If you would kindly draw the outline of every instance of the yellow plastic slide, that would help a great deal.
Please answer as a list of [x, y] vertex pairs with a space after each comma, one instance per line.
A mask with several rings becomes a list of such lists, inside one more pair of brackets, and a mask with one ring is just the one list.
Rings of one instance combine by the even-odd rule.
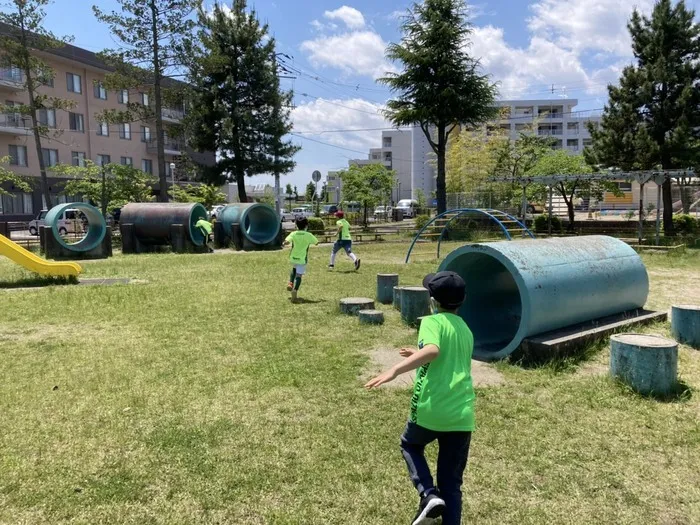
[[28, 270], [42, 275], [68, 277], [71, 276], [78, 276], [82, 271], [82, 267], [76, 263], [72, 262], [50, 262], [45, 260], [15, 243], [3, 235], [0, 235], [0, 256], [4, 256], [8, 258], [12, 261]]

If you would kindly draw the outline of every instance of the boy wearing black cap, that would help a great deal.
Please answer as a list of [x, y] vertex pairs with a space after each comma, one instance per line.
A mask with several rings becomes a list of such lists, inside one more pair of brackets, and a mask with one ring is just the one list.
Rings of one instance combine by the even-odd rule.
[[[465, 284], [462, 278], [454, 272], [442, 272], [426, 276], [422, 285], [430, 292], [433, 315], [424, 318], [420, 326], [418, 350], [403, 349], [399, 352], [407, 359], [367, 383], [366, 387], [371, 389], [391, 381], [403, 373], [418, 369], [411, 404], [409, 421], [401, 439], [401, 448], [412, 480], [421, 498], [419, 508], [412, 525], [428, 525], [441, 516], [443, 525], [459, 525], [461, 521], [462, 499], [461, 487], [468, 456], [472, 432], [475, 428], [474, 415], [474, 392], [471, 375], [471, 360], [473, 348], [473, 335], [464, 321], [457, 313], [465, 298]], [[437, 481], [435, 485], [424, 454], [425, 446], [434, 441], [438, 441]]]

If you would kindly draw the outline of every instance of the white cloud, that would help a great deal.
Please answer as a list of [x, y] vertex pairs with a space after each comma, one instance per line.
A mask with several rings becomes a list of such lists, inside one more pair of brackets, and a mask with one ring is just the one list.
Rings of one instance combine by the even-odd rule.
[[339, 8], [331, 11], [325, 11], [324, 17], [330, 20], [341, 20], [349, 29], [362, 29], [365, 25], [365, 20], [363, 14], [358, 10], [348, 6], [344, 5]]
[[589, 50], [601, 51], [617, 56], [631, 56], [631, 42], [626, 25], [635, 7], [643, 13], [650, 13], [654, 0], [537, 0], [530, 7], [534, 14], [528, 21], [528, 27], [536, 35], [555, 42], [564, 48], [578, 52]]
[[[292, 111], [292, 119], [294, 123], [294, 132], [307, 132], [304, 136], [343, 147], [360, 151], [366, 151], [370, 148], [381, 146], [381, 131], [346, 132], [342, 133], [321, 133], [325, 131], [351, 129], [387, 128], [392, 126], [380, 113], [384, 106], [358, 98], [346, 100], [328, 99], [319, 98], [313, 101], [299, 105]], [[363, 157], [358, 153], [346, 152], [347, 157]], [[311, 147], [313, 143], [301, 140], [303, 146]]]
[[332, 36], [320, 36], [315, 39], [302, 42], [301, 50], [308, 53], [309, 59], [314, 66], [326, 66], [336, 68], [347, 74], [367, 75], [375, 79], [385, 75], [386, 71], [394, 71], [394, 67], [385, 60], [384, 55], [387, 44], [377, 32], [367, 30], [365, 31], [354, 31]]

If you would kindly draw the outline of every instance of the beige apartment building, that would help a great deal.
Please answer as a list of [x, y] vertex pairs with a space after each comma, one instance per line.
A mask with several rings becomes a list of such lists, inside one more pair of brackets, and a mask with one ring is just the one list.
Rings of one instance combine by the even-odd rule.
[[[87, 158], [99, 164], [115, 163], [128, 164], [154, 175], [158, 175], [155, 122], [135, 122], [127, 124], [111, 125], [98, 121], [96, 115], [106, 109], [124, 109], [127, 102], [136, 102], [148, 105], [152, 103], [151, 96], [147, 91], [107, 91], [101, 83], [109, 69], [94, 53], [74, 46], [67, 45], [42, 56], [55, 73], [52, 85], [43, 86], [37, 91], [47, 95], [75, 101], [75, 106], [71, 110], [40, 111], [39, 120], [51, 129], [51, 138], [42, 139], [42, 153], [47, 170], [53, 202], [70, 202], [80, 196], [67, 197], [61, 194], [65, 180], [52, 175], [49, 167], [59, 164], [82, 165]], [[35, 179], [33, 193], [14, 192], [12, 196], [0, 197], [0, 220], [15, 221], [29, 220], [45, 207], [39, 188], [40, 171], [36, 148], [28, 117], [10, 112], [0, 115], [0, 157], [10, 156], [10, 166], [5, 166], [20, 175]], [[184, 143], [167, 137], [167, 127], [180, 121], [185, 115], [184, 107], [164, 109], [166, 170], [170, 179], [170, 166], [185, 150], [198, 164], [210, 165], [215, 162], [215, 153], [199, 154], [187, 149]], [[17, 68], [0, 69], [0, 96], [5, 105], [28, 102], [28, 96], [24, 89], [23, 73]]]

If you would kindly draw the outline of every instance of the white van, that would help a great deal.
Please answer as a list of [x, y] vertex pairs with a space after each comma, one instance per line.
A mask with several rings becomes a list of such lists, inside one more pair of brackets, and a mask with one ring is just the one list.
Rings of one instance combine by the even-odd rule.
[[[65, 235], [70, 233], [74, 234], [83, 232], [83, 222], [82, 213], [76, 209], [66, 209], [63, 213], [58, 222], [58, 230], [60, 235]], [[29, 221], [29, 233], [32, 235], [38, 235], [40, 226], [45, 226], [46, 224], [45, 220], [48, 210], [42, 210], [35, 220]]]
[[398, 202], [396, 209], [402, 209], [404, 217], [412, 218], [416, 216], [416, 212], [418, 205], [417, 200], [407, 199], [403, 199]]

